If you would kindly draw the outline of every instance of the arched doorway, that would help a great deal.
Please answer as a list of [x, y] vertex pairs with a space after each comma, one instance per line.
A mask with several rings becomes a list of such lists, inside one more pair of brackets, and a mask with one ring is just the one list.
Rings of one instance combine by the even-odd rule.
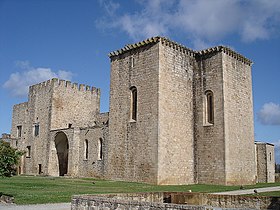
[[68, 156], [69, 146], [67, 136], [62, 132], [58, 132], [55, 138], [55, 146], [57, 154], [59, 167], [59, 176], [63, 176], [67, 174], [68, 170]]

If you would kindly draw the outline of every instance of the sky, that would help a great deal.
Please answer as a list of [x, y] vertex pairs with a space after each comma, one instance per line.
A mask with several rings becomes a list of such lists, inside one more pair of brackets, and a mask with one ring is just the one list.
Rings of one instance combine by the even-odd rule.
[[280, 52], [280, 0], [118, 0], [0, 0], [0, 133], [10, 133], [13, 105], [19, 103], [27, 101], [28, 86], [55, 77], [101, 88], [101, 111], [106, 113], [109, 109], [110, 61], [107, 54], [128, 44], [138, 42], [153, 36], [164, 36], [195, 50], [199, 50], [218, 45], [225, 45], [242, 54], [253, 61], [252, 71], [253, 85], [255, 140], [269, 142], [275, 144], [277, 162], [280, 163]]

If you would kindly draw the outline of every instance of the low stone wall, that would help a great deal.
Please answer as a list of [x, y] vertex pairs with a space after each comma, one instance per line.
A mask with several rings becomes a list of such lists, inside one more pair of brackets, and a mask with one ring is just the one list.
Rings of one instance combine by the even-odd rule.
[[200, 193], [181, 193], [160, 192], [156, 193], [146, 193], [124, 194], [114, 194], [92, 195], [87, 195], [73, 196], [71, 207], [72, 210], [87, 210], [104, 209], [108, 210], [119, 209], [132, 209], [136, 210], [140, 209], [143, 210], [154, 209], [152, 210], [161, 209], [191, 209], [203, 209], [207, 210], [216, 209], [255, 209], [280, 209], [280, 197], [254, 196], [228, 195], [219, 195]]
[[202, 193], [172, 193], [170, 194], [171, 198], [171, 203], [181, 204], [198, 205], [209, 206], [223, 208], [232, 208], [253, 209], [280, 209], [280, 197], [257, 196], [232, 195], [218, 195]]
[[108, 197], [103, 197], [88, 195], [85, 195], [81, 196], [75, 196], [72, 198], [71, 207], [72, 210], [101, 210], [99, 209], [106, 210], [126, 210], [130, 209], [137, 210], [151, 210], [149, 209], [155, 210], [160, 209], [177, 210], [181, 209], [188, 210], [211, 210], [214, 208], [209, 208], [202, 206], [183, 205], [177, 204], [166, 203], [158, 202], [152, 202], [136, 200], [123, 200], [126, 198], [120, 199], [118, 199], [110, 196]]

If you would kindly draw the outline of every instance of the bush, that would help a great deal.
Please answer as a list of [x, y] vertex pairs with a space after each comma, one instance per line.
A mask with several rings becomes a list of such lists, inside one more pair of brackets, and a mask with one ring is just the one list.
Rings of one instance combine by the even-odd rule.
[[20, 157], [25, 153], [11, 147], [9, 143], [2, 141], [0, 141], [0, 177], [10, 177], [16, 174], [16, 169], [19, 162]]

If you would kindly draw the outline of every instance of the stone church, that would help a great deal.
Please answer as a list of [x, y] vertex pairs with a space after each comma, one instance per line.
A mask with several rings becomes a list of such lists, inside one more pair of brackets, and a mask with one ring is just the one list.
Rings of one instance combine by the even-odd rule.
[[109, 57], [111, 62], [110, 105], [109, 113], [100, 113], [100, 89], [63, 80], [52, 79], [30, 87], [28, 101], [14, 106], [11, 135], [15, 141], [14, 146], [27, 152], [22, 158], [19, 174], [38, 174], [54, 176], [95, 177], [107, 179], [150, 183], [159, 185], [204, 183], [211, 184], [234, 185], [254, 184], [261, 178], [262, 182], [274, 182], [274, 147], [270, 144], [254, 144], [254, 136], [251, 61], [228, 47], [219, 46], [200, 51], [196, 51], [163, 37], [154, 37], [137, 43], [127, 45], [121, 49], [110, 53]]

